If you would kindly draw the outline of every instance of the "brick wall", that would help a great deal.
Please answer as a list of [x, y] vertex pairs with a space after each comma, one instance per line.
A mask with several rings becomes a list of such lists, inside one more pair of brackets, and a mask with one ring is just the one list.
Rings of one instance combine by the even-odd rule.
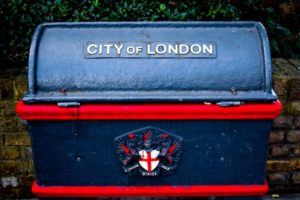
[[30, 140], [25, 122], [19, 119], [15, 114], [15, 107], [18, 100], [19, 100], [26, 89], [27, 83], [27, 75], [26, 71], [20, 71], [20, 69], [5, 69], [7, 70], [0, 69], [0, 199], [2, 199], [1, 197], [27, 197], [31, 196], [30, 190], [30, 186], [34, 178], [34, 171], [31, 153]]
[[272, 192], [287, 192], [300, 191], [300, 60], [287, 60], [278, 58], [273, 60], [273, 87], [283, 104], [283, 111], [280, 117], [275, 120], [273, 124], [273, 129], [270, 134], [269, 145], [269, 157], [267, 163], [267, 171], [268, 179]]
[[[267, 163], [267, 175], [272, 192], [293, 192], [300, 191], [300, 60], [287, 60], [278, 58], [273, 60], [273, 79], [274, 88], [284, 105], [284, 110], [281, 116], [274, 121], [273, 129], [270, 135], [269, 156]], [[4, 197], [9, 198], [28, 197], [32, 196], [30, 189], [34, 176], [34, 170], [31, 152], [30, 140], [26, 126], [26, 122], [19, 119], [15, 114], [15, 105], [26, 89], [27, 83], [27, 74], [26, 70], [14, 69], [0, 69], [0, 199]]]

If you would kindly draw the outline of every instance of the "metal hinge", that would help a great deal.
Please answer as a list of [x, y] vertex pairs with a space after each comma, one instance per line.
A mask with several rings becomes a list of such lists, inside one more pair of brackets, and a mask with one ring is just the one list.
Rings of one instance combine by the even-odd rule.
[[79, 107], [80, 105], [80, 103], [78, 102], [58, 102], [57, 105], [59, 107]]
[[219, 102], [216, 104], [222, 107], [234, 106], [238, 106], [244, 104], [244, 102], [238, 101], [223, 101]]

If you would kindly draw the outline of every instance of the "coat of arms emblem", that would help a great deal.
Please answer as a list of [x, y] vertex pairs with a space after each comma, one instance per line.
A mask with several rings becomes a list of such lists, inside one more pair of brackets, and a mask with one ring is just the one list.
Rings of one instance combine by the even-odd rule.
[[121, 162], [124, 172], [130, 175], [153, 176], [172, 174], [174, 173], [176, 168], [178, 167], [182, 152], [182, 144], [183, 138], [158, 128], [154, 127], [147, 127], [126, 133], [116, 138], [115, 137], [116, 152], [117, 150], [118, 157]]

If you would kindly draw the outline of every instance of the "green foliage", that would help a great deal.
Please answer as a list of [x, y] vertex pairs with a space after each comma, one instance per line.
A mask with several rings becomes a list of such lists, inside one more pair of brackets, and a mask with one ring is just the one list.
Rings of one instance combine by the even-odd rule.
[[239, 1], [221, 0], [199, 1], [195, 0], [183, 1], [169, 0], [171, 1], [145, 0], [119, 0], [115, 1], [111, 0], [84, 0], [80, 1], [74, 0], [41, 0], [37, 1], [27, 0], [6, 0], [0, 8], [1, 22], [1, 28], [0, 43], [5, 45], [1, 48], [1, 56], [7, 58], [13, 62], [20, 65], [26, 65], [29, 49], [30, 42], [33, 32], [37, 25], [44, 22], [73, 21], [168, 21], [184, 21], [227, 20], [251, 20], [260, 21], [266, 26], [270, 39], [272, 53], [274, 57], [300, 57], [300, 19], [299, 15], [296, 11], [300, 6], [298, 1], [259, 1], [253, 0]]
[[246, 1], [238, 1], [234, 4], [239, 9], [239, 13], [240, 19], [244, 20], [248, 20], [261, 21], [264, 25], [266, 27], [270, 42], [270, 45], [273, 57], [296, 58], [300, 58], [300, 50], [299, 46], [300, 42], [300, 1], [294, 0], [280, 0], [268, 1], [248, 0]]

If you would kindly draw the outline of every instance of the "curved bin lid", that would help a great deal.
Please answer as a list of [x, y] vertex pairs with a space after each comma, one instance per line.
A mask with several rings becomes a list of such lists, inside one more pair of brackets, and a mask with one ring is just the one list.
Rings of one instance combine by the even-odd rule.
[[103, 23], [98, 22], [94, 23], [50, 23], [40, 25], [33, 36], [29, 61], [29, 91], [23, 98], [24, 103], [53, 102], [190, 102], [196, 102], [243, 101], [248, 102], [273, 101], [278, 99], [272, 90], [271, 81], [271, 60], [268, 39], [264, 27], [259, 22], [127, 22]]

